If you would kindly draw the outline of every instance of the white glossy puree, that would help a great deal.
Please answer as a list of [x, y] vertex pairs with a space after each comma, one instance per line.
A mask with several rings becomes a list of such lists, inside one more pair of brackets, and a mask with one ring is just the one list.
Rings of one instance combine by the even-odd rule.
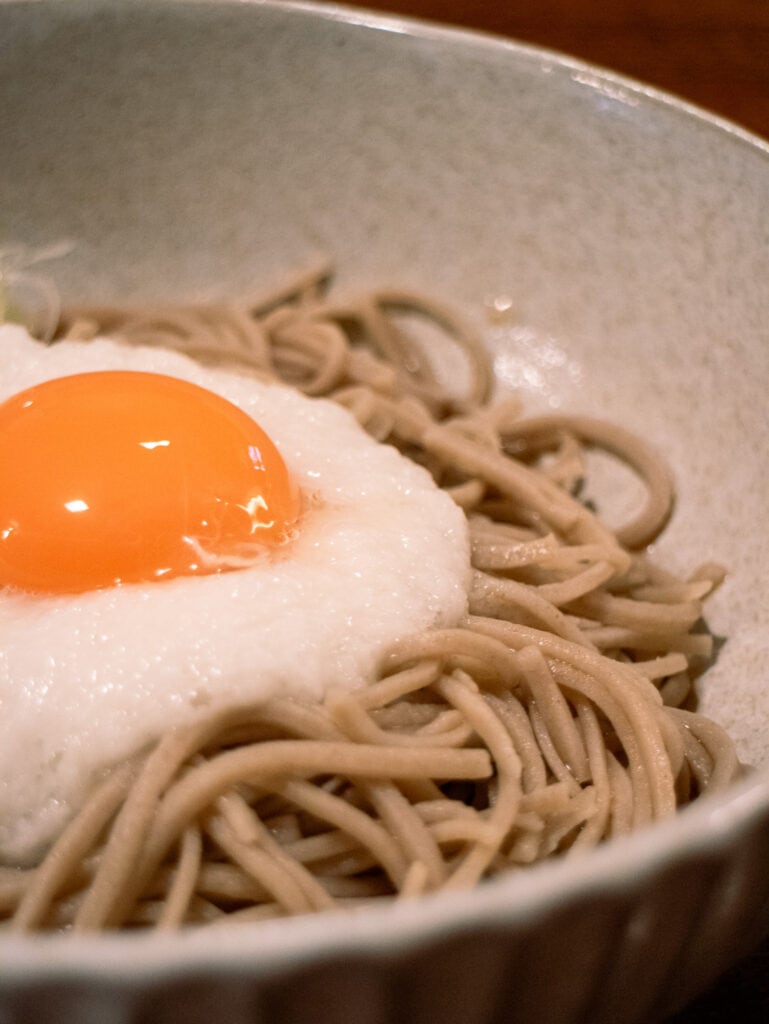
[[108, 340], [42, 347], [17, 327], [0, 327], [0, 400], [49, 378], [99, 369], [143, 369], [184, 378], [215, 391], [244, 409], [270, 434], [302, 489], [319, 500], [304, 517], [298, 538], [250, 568], [216, 575], [115, 588], [72, 596], [45, 596], [6, 591], [0, 594], [0, 862], [25, 863], [38, 856], [84, 798], [96, 773], [135, 751], [176, 724], [222, 705], [289, 693], [318, 699], [329, 686], [355, 687], [366, 683], [383, 651], [400, 637], [457, 622], [465, 612], [470, 560], [464, 515], [422, 470], [395, 451], [368, 438], [347, 412], [327, 401], [307, 399], [291, 389], [199, 365], [174, 352], [124, 347]]

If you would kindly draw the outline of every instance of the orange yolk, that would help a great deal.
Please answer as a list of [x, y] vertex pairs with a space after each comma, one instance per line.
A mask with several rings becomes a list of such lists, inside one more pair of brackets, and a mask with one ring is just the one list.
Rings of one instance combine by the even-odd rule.
[[188, 382], [158, 374], [126, 371], [105, 371], [59, 378], [28, 389], [0, 405], [0, 585], [47, 592], [79, 592], [124, 583], [209, 573], [240, 567], [268, 547], [285, 540], [300, 512], [300, 496], [277, 449], [267, 435], [248, 415], [221, 397]]

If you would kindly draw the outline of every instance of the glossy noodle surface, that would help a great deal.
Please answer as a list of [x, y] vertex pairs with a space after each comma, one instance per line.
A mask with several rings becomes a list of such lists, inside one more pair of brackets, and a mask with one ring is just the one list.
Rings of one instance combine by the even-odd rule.
[[[693, 682], [713, 656], [714, 642], [703, 621], [703, 601], [722, 578], [722, 569], [706, 562], [681, 579], [649, 561], [643, 550], [664, 528], [674, 498], [669, 470], [643, 441], [599, 420], [564, 415], [527, 417], [516, 401], [491, 402], [491, 378], [482, 344], [450, 309], [410, 292], [387, 290], [339, 301], [327, 294], [328, 268], [322, 267], [261, 298], [206, 307], [67, 310], [59, 334], [85, 341], [96, 335], [180, 349], [204, 361], [225, 362], [343, 404], [378, 442], [396, 447], [423, 466], [465, 512], [473, 541], [469, 615], [459, 626], [403, 639], [354, 693], [329, 690], [322, 703], [275, 697], [260, 705], [232, 708], [170, 733], [155, 747], [106, 776], [38, 868], [0, 870], [0, 912], [13, 930], [210, 926], [321, 911], [474, 886], [486, 878], [553, 856], [568, 856], [669, 815], [701, 794], [728, 786], [741, 772], [729, 737], [695, 710]], [[646, 485], [646, 499], [631, 519], [612, 531], [581, 496], [585, 493], [586, 452], [597, 447], [630, 465]], [[446, 396], [407, 321], [412, 317], [432, 321], [463, 352], [471, 372], [464, 396]]]

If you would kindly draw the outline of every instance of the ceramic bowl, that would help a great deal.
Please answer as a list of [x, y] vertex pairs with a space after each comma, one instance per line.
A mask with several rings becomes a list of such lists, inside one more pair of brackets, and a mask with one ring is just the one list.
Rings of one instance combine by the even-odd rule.
[[[226, 1021], [486, 1024], [497, 1021], [649, 1023], [695, 994], [763, 935], [769, 923], [769, 778], [765, 743], [769, 718], [769, 489], [769, 147], [747, 133], [656, 91], [571, 59], [508, 41], [335, 7], [303, 3], [68, 0], [0, 3], [0, 249], [73, 243], [68, 255], [48, 262], [46, 272], [66, 298], [203, 297], [268, 282], [331, 252], [342, 288], [387, 281], [422, 287], [459, 305], [489, 339], [500, 384], [525, 390], [529, 405], [589, 410], [621, 421], [666, 451], [678, 479], [678, 508], [658, 552], [682, 567], [710, 557], [730, 566], [729, 579], [709, 608], [709, 624], [728, 641], [701, 688], [702, 707], [731, 730], [753, 774], [723, 798], [703, 801], [673, 820], [574, 861], [551, 863], [461, 894], [344, 917], [293, 920], [201, 937], [0, 938], [0, 1019], [5, 1023]], [[515, 314], [496, 323], [487, 315], [498, 299]]]

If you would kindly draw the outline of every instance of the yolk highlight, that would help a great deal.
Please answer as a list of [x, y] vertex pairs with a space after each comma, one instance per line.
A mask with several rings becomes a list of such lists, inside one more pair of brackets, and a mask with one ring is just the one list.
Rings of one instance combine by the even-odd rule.
[[283, 541], [300, 514], [300, 496], [278, 451], [267, 435], [248, 415], [228, 401], [194, 384], [158, 374], [127, 371], [104, 371], [59, 378], [21, 392], [0, 405], [0, 584], [44, 592], [79, 592], [118, 584], [216, 572], [243, 566], [265, 548]]

